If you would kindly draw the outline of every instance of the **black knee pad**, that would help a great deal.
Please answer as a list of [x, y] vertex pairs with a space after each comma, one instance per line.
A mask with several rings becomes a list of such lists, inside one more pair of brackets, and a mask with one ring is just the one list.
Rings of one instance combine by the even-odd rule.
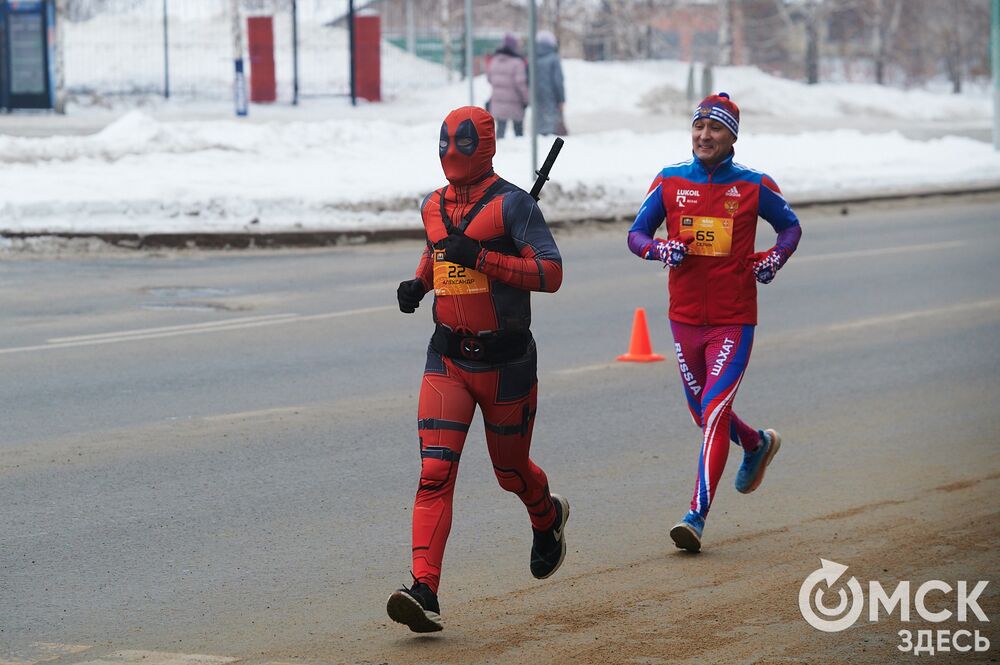
[[444, 447], [429, 446], [421, 449], [421, 471], [419, 489], [423, 491], [436, 491], [454, 482], [456, 472], [460, 454]]

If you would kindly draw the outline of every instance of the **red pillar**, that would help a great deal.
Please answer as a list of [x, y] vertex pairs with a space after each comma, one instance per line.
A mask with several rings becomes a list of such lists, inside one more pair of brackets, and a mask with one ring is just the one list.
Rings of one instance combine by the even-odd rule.
[[273, 24], [272, 17], [248, 17], [248, 41], [250, 61], [250, 101], [255, 102], [274, 102], [276, 98], [276, 80], [275, 73]]
[[356, 93], [357, 97], [372, 101], [381, 101], [380, 82], [380, 50], [381, 46], [380, 19], [379, 15], [360, 15], [355, 17], [355, 59]]

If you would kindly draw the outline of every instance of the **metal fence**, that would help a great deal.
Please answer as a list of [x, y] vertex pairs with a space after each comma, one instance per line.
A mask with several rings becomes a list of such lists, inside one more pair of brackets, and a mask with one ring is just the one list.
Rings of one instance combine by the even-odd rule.
[[[65, 91], [72, 98], [80, 99], [132, 95], [166, 95], [188, 99], [220, 100], [233, 96], [233, 44], [230, 0], [106, 0], [94, 15], [64, 16], [61, 26]], [[301, 97], [348, 95], [350, 90], [349, 38], [346, 17], [348, 6], [347, 0], [297, 0], [298, 91]], [[295, 68], [293, 62], [293, 16], [291, 0], [240, 0], [240, 19], [244, 32], [244, 59], [249, 63], [245, 35], [247, 18], [268, 15], [273, 19], [275, 73], [278, 102], [291, 102], [294, 92]], [[445, 72], [433, 62], [410, 53], [399, 40], [381, 40], [381, 93], [387, 97], [446, 78]]]
[[[563, 58], [613, 59], [670, 58], [711, 63], [754, 65], [793, 79], [867, 80], [885, 70], [884, 81], [915, 85], [947, 75], [958, 89], [963, 78], [988, 75], [989, 14], [987, 0], [833, 0], [807, 3], [795, 0], [637, 0], [605, 2], [590, 0], [540, 1], [539, 26], [557, 33]], [[60, 19], [64, 90], [72, 96], [156, 95], [211, 100], [230, 99], [233, 89], [232, 0], [59, 0], [69, 10]], [[464, 70], [464, 0], [355, 0], [362, 12], [377, 11], [381, 18], [381, 90], [384, 98], [445, 81], [460, 75]], [[348, 0], [297, 0], [298, 90], [303, 97], [348, 95], [350, 58], [347, 24]], [[293, 99], [293, 0], [238, 0], [241, 26], [252, 16], [272, 17], [278, 103]], [[522, 0], [474, 0], [474, 48], [478, 57], [492, 50], [507, 30], [523, 37], [527, 31], [527, 4]], [[874, 7], [896, 7], [899, 20], [878, 20]], [[879, 54], [873, 46], [875, 40], [886, 45]], [[249, 60], [244, 39], [244, 61]]]

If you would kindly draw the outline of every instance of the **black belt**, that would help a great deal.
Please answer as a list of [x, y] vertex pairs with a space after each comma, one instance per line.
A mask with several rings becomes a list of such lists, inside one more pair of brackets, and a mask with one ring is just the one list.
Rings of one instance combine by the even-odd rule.
[[476, 361], [494, 364], [506, 362], [523, 357], [527, 352], [531, 337], [529, 332], [500, 332], [483, 335], [464, 335], [454, 332], [438, 324], [431, 339], [431, 347], [440, 354], [451, 358]]

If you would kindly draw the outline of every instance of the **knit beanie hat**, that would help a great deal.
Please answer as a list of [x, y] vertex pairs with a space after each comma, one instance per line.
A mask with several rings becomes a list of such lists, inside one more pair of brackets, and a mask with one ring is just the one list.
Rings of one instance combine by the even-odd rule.
[[732, 102], [728, 93], [721, 92], [715, 95], [710, 95], [700, 102], [693, 115], [692, 126], [697, 120], [706, 118], [718, 121], [728, 128], [734, 136], [738, 136], [740, 114], [738, 106]]
[[546, 44], [554, 47], [557, 46], [557, 40], [555, 34], [548, 30], [541, 30], [536, 33], [536, 42], [542, 44]]
[[518, 46], [518, 39], [513, 33], [507, 32], [504, 36], [501, 44], [501, 48], [510, 50], [511, 51], [516, 51]]

